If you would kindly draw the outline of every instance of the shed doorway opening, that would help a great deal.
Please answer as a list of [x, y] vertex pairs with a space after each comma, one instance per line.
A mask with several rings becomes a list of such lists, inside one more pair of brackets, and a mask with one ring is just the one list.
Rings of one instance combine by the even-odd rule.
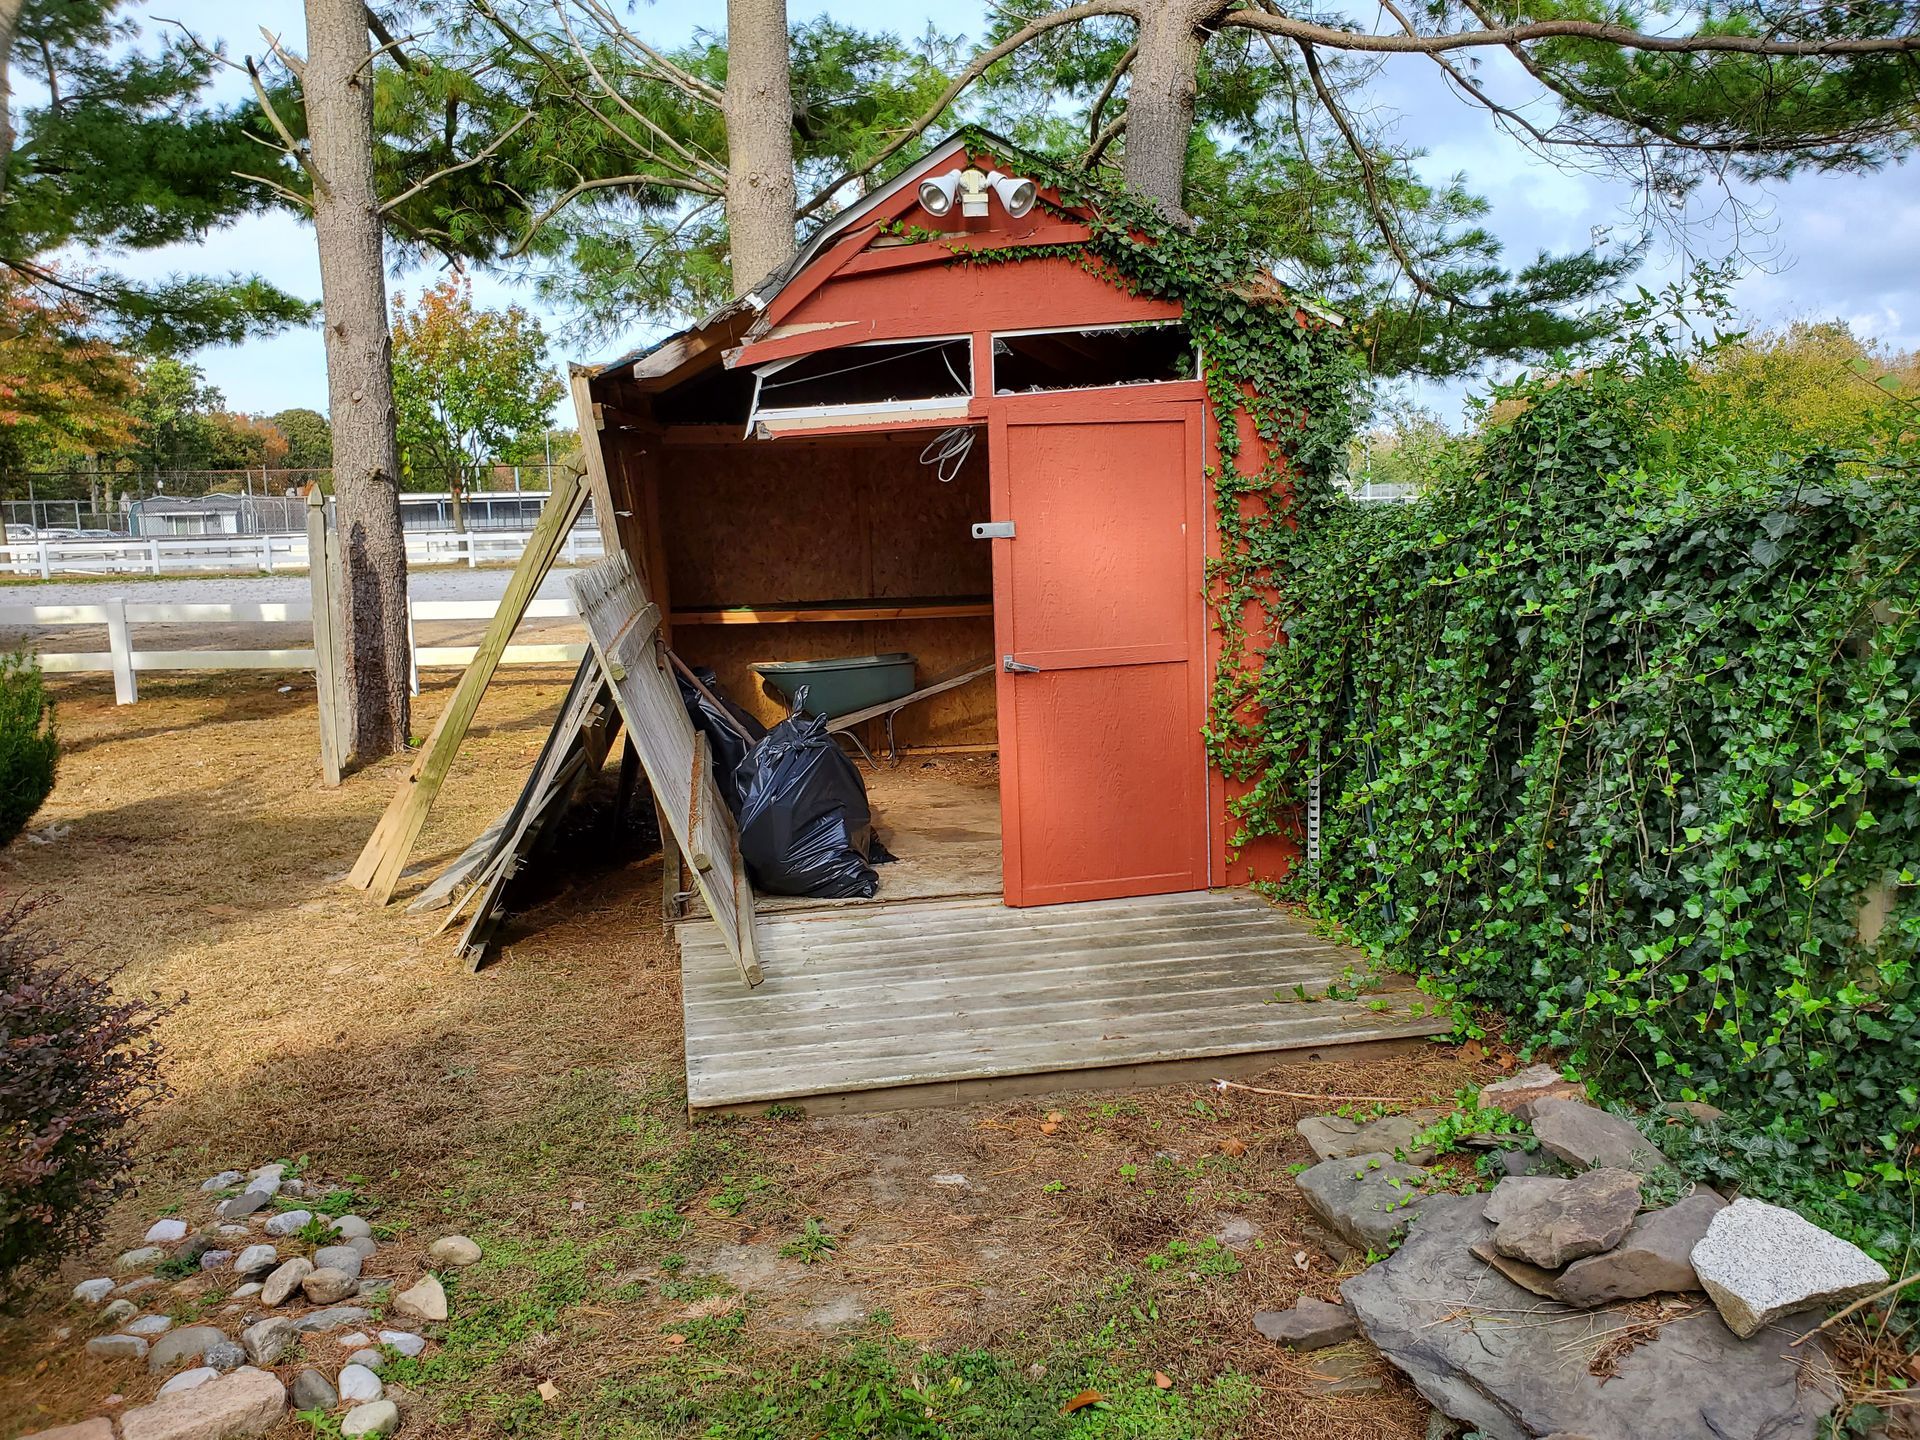
[[876, 866], [879, 887], [871, 903], [755, 892], [759, 911], [1001, 894], [1002, 863], [991, 546], [972, 531], [991, 517], [985, 427], [919, 428], [743, 440], [739, 432], [668, 426], [654, 475], [653, 590], [665, 596], [673, 650], [690, 666], [710, 669], [727, 695], [767, 727], [785, 718], [799, 684], [809, 685], [808, 712], [856, 720], [841, 738], [866, 783], [877, 838], [895, 860]]

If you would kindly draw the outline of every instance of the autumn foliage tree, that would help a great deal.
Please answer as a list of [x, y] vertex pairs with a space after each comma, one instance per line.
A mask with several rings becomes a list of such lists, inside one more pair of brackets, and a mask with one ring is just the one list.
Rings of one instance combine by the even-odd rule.
[[1920, 388], [1920, 354], [1893, 352], [1857, 336], [1840, 321], [1796, 321], [1781, 329], [1754, 333], [1720, 349], [1698, 364], [1700, 388], [1705, 401], [1741, 416], [1747, 425], [1763, 427], [1768, 438], [1783, 451], [1802, 451], [1824, 446], [1842, 450], [1876, 451], [1914, 428], [1914, 415], [1905, 407], [1889, 402], [1889, 396], [1871, 377], [1890, 374], [1907, 394]]
[[19, 467], [26, 460], [64, 452], [97, 450], [130, 442], [137, 423], [129, 408], [137, 384], [133, 360], [97, 331], [90, 308], [78, 296], [24, 285], [0, 284], [0, 473]]
[[427, 290], [410, 306], [403, 291], [392, 299], [394, 389], [403, 472], [414, 488], [437, 489], [444, 483], [456, 496], [456, 526], [460, 525], [458, 496], [476, 484], [488, 464], [543, 433], [565, 388], [546, 356], [546, 340], [538, 320], [516, 305], [495, 311], [475, 305], [468, 279], [456, 275]]

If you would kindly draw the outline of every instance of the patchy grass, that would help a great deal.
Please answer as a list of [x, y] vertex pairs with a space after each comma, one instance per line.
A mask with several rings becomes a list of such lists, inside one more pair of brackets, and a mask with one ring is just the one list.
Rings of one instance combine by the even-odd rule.
[[[138, 1182], [97, 1249], [0, 1322], [0, 1439], [93, 1415], [109, 1389], [143, 1403], [159, 1378], [87, 1360], [53, 1328], [81, 1322], [65, 1292], [170, 1206], [199, 1216], [205, 1176], [289, 1156], [353, 1189], [301, 1208], [374, 1217], [383, 1252], [373, 1271], [408, 1278], [434, 1237], [458, 1229], [481, 1242], [483, 1261], [446, 1277], [453, 1317], [419, 1360], [395, 1360], [389, 1375], [418, 1396], [408, 1440], [477, 1436], [628, 1437], [1281, 1437], [1418, 1440], [1426, 1409], [1397, 1378], [1373, 1395], [1318, 1395], [1311, 1363], [1257, 1337], [1251, 1311], [1334, 1294], [1358, 1260], [1316, 1227], [1288, 1175], [1307, 1155], [1292, 1122], [1329, 1105], [1197, 1086], [872, 1116], [812, 1117], [788, 1104], [761, 1118], [687, 1121], [676, 966], [659, 924], [657, 858], [566, 861], [539, 907], [511, 924], [499, 962], [469, 977], [430, 917], [372, 908], [339, 884], [407, 762], [390, 761], [332, 791], [317, 784], [310, 701], [278, 694], [275, 678], [237, 675], [201, 682], [151, 678], [137, 707], [117, 710], [102, 683], [62, 685], [63, 769], [41, 823], [67, 827], [57, 841], [0, 853], [0, 887], [65, 899], [49, 916], [77, 946], [126, 963], [124, 984], [189, 1000], [163, 1031], [174, 1098], [151, 1125]], [[416, 857], [443, 863], [504, 807], [535, 755], [568, 676], [519, 671], [492, 688]], [[1439, 1047], [1374, 1062], [1328, 1062], [1267, 1081], [1280, 1088], [1434, 1101], [1491, 1071]], [[1228, 1220], [1245, 1220], [1260, 1239], [1235, 1253], [1214, 1238]], [[429, 682], [415, 728], [425, 730], [452, 687]], [[202, 1311], [219, 1295], [201, 1288], [176, 1300]]]

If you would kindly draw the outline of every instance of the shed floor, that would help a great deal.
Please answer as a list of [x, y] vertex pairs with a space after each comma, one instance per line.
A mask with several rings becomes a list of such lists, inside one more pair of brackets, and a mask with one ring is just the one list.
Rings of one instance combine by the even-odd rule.
[[750, 992], [711, 926], [692, 920], [679, 926], [689, 1102], [694, 1109], [748, 1108], [774, 1101], [803, 1101], [814, 1111], [892, 1108], [1256, 1072], [1288, 1059], [1311, 1059], [1333, 1048], [1403, 1042], [1448, 1030], [1447, 1020], [1411, 1009], [1420, 998], [1404, 978], [1387, 976], [1358, 1000], [1298, 999], [1296, 985], [1314, 997], [1366, 966], [1359, 952], [1316, 936], [1300, 920], [1245, 891], [1216, 891], [1016, 910], [986, 898], [761, 914], [756, 930], [765, 982]]
[[877, 771], [858, 761], [879, 839], [897, 859], [877, 867], [879, 891], [872, 899], [835, 900], [755, 894], [756, 911], [763, 915], [826, 907], [849, 908], [905, 900], [1001, 895], [1002, 858], [997, 759], [994, 755], [920, 756], [908, 754], [897, 768], [882, 762]]

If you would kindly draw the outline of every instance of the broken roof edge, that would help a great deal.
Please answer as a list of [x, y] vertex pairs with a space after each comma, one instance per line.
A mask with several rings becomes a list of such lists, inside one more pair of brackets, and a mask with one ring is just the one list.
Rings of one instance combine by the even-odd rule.
[[[959, 154], [979, 151], [1043, 172], [1058, 170], [1056, 162], [983, 127], [965, 124], [902, 167], [890, 180], [865, 194], [832, 217], [795, 250], [794, 257], [737, 298], [713, 310], [702, 319], [647, 346], [600, 365], [580, 364], [569, 368], [595, 378], [626, 371], [632, 380], [660, 382], [712, 349], [737, 343], [781, 292], [838, 239], [889, 202], [927, 171]], [[1297, 294], [1269, 269], [1255, 265], [1241, 293], [1250, 303], [1289, 303], [1336, 329], [1345, 327], [1346, 317], [1326, 306]], [[1081, 182], [1085, 195], [1076, 202], [1059, 195], [1056, 202], [1098, 211], [1101, 197], [1110, 193], [1089, 178]], [[739, 323], [739, 330], [718, 340], [709, 337], [731, 322]]]

